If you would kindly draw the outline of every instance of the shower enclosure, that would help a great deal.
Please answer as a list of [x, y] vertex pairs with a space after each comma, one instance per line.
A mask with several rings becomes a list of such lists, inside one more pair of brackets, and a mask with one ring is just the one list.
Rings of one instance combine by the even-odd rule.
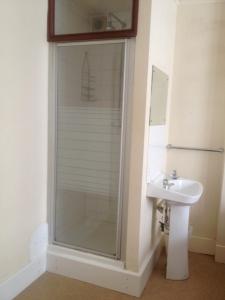
[[110, 42], [100, 42], [68, 44], [60, 44], [56, 45], [55, 71], [56, 75], [55, 136], [55, 165], [53, 239], [53, 243], [63, 246], [119, 259], [121, 254], [121, 227], [123, 188], [123, 163], [125, 130], [124, 105], [125, 41], [112, 41]]

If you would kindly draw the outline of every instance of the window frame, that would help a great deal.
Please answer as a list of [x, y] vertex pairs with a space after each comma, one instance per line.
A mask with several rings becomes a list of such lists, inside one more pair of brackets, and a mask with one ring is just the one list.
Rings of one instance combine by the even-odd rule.
[[131, 0], [133, 1], [132, 10], [132, 25], [130, 29], [113, 31], [97, 32], [78, 33], [70, 34], [56, 34], [55, 31], [55, 0], [48, 0], [48, 29], [47, 38], [49, 42], [69, 42], [78, 41], [101, 40], [113, 39], [124, 38], [128, 38], [135, 37], [137, 34], [138, 20], [138, 16], [139, 0]]

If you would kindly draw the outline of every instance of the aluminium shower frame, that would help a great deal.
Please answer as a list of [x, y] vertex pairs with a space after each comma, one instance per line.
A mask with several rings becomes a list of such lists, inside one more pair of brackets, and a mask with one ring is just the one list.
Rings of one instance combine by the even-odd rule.
[[[125, 260], [126, 244], [125, 246], [126, 236], [127, 213], [128, 183], [129, 162], [125, 157], [129, 157], [129, 147], [127, 147], [129, 139], [128, 125], [129, 121], [129, 114], [130, 106], [128, 100], [131, 95], [132, 77], [132, 73], [130, 61], [133, 60], [133, 52], [134, 44], [132, 39], [119, 39], [119, 40], [80, 42], [51, 44], [49, 51], [49, 90], [48, 125], [49, 129], [48, 146], [48, 211], [49, 237], [49, 244], [52, 244], [80, 251], [98, 255], [118, 260]], [[121, 135], [120, 158], [119, 186], [118, 197], [117, 220], [116, 249], [116, 255], [114, 256], [99, 251], [95, 251], [83, 248], [56, 242], [55, 237], [55, 212], [56, 190], [56, 168], [57, 134], [57, 49], [60, 47], [64, 47], [88, 45], [95, 45], [114, 44], [117, 43], [124, 43], [124, 66], [122, 89], [122, 118]]]

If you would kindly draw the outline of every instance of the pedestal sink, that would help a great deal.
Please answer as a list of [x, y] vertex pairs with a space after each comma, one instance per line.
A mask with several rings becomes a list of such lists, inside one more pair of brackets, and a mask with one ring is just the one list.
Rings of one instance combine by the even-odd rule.
[[170, 223], [168, 247], [166, 279], [183, 280], [189, 278], [188, 257], [188, 241], [189, 217], [190, 207], [196, 203], [200, 198], [203, 192], [203, 187], [201, 183], [192, 180], [181, 178], [174, 180], [169, 180], [166, 186], [164, 180], [165, 176], [161, 175], [155, 180], [148, 183], [147, 192], [147, 196], [157, 199], [163, 199], [167, 202], [171, 209], [170, 216]]

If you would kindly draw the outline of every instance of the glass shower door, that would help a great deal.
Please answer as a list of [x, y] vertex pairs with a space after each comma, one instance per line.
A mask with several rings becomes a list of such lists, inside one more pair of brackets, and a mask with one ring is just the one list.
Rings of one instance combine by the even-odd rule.
[[113, 257], [119, 257], [120, 225], [121, 195], [121, 155], [123, 92], [124, 70], [124, 43], [120, 42], [110, 43], [80, 44], [74, 45], [57, 45], [57, 135], [56, 164], [55, 243], [82, 250]]

